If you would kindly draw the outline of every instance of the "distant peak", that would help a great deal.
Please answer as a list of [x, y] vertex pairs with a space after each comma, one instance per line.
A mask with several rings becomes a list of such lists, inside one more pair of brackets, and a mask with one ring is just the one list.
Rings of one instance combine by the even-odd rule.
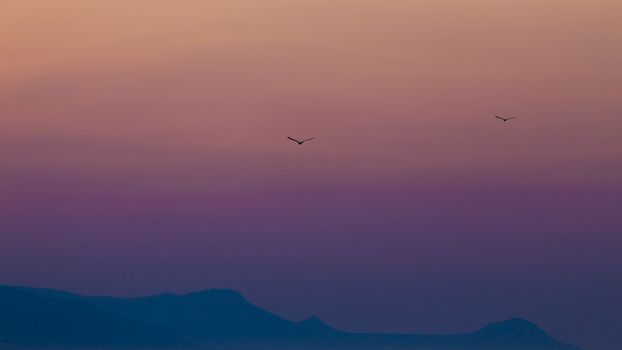
[[298, 325], [307, 329], [311, 330], [315, 330], [334, 331], [334, 329], [316, 316], [312, 316], [298, 323]]
[[535, 324], [527, 320], [520, 318], [512, 318], [507, 320], [494, 323], [492, 323], [483, 328], [480, 332], [489, 333], [511, 335], [521, 336], [540, 337], [544, 337], [548, 338], [547, 334]]
[[530, 328], [539, 329], [539, 327], [535, 324], [525, 319], [521, 318], [512, 318], [510, 319], [490, 324], [489, 326], [508, 328]]

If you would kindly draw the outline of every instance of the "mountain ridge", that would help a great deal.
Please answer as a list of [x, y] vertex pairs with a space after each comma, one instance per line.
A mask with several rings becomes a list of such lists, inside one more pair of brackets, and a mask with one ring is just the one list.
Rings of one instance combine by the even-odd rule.
[[[373, 333], [355, 333], [341, 331], [330, 326], [314, 315], [300, 322], [291, 321], [254, 305], [238, 292], [230, 289], [208, 289], [184, 294], [164, 293], [144, 297], [124, 298], [101, 296], [88, 296], [52, 289], [40, 289], [17, 286], [0, 286], [0, 316], [0, 343], [21, 347], [33, 346], [64, 347], [94, 346], [99, 347], [170, 347], [207, 346], [225, 349], [258, 348], [358, 349], [383, 347], [404, 349], [447, 350], [581, 350], [556, 340], [529, 320], [517, 318], [491, 323], [476, 332], [442, 335]], [[31, 329], [34, 323], [38, 329]]]

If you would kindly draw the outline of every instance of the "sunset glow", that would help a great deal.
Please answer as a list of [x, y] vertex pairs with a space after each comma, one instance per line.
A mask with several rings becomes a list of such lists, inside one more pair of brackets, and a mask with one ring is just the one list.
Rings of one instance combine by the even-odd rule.
[[[314, 314], [342, 329], [434, 333], [469, 331], [494, 320], [518, 316], [536, 321], [558, 337], [594, 350], [622, 348], [619, 327], [622, 323], [622, 136], [622, 1], [378, 0], [129, 0], [4, 0], [0, 7], [0, 283], [60, 288], [88, 294], [138, 295], [214, 287], [239, 289], [254, 302], [296, 320]], [[316, 138], [300, 148], [285, 137]], [[517, 117], [507, 124], [493, 118], [497, 115]]]

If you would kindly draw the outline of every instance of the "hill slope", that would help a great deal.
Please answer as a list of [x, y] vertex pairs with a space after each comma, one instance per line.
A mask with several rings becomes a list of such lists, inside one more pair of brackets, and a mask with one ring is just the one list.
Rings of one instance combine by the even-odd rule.
[[84, 299], [75, 299], [59, 297], [40, 296], [21, 289], [0, 286], [0, 337], [4, 343], [26, 346], [80, 346], [91, 345], [114, 346], [151, 346], [155, 345], [178, 346], [187, 343], [181, 337], [159, 326], [151, 326], [126, 318], [102, 311]]
[[35, 346], [62, 347], [94, 346], [99, 347], [177, 347], [189, 344], [214, 347], [221, 349], [257, 348], [282, 349], [302, 348], [313, 349], [370, 349], [383, 348], [428, 350], [578, 350], [551, 337], [532, 323], [519, 318], [491, 324], [477, 332], [451, 335], [347, 333], [334, 329], [315, 317], [299, 322], [292, 322], [249, 303], [244, 297], [235, 291], [214, 289], [182, 295], [164, 294], [140, 298], [91, 297], [53, 290], [18, 287], [0, 287], [0, 342], [15, 347]]

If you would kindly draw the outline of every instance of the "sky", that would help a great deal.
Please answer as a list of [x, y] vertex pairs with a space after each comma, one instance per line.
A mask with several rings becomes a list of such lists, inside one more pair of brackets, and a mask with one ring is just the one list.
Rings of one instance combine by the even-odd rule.
[[[622, 65], [622, 5], [619, 1], [539, 0], [508, 1], [494, 0], [217, 0], [211, 1], [3, 0], [0, 11], [0, 283], [55, 288], [88, 294], [134, 296], [170, 291], [180, 293], [209, 288], [235, 288], [255, 304], [297, 321], [314, 314], [337, 328], [354, 331], [442, 333], [473, 331], [488, 323], [512, 317], [526, 317], [560, 339], [595, 350], [622, 348], [622, 211]], [[301, 147], [287, 140], [286, 136], [315, 139]], [[517, 117], [506, 124], [494, 118], [494, 114]]]

